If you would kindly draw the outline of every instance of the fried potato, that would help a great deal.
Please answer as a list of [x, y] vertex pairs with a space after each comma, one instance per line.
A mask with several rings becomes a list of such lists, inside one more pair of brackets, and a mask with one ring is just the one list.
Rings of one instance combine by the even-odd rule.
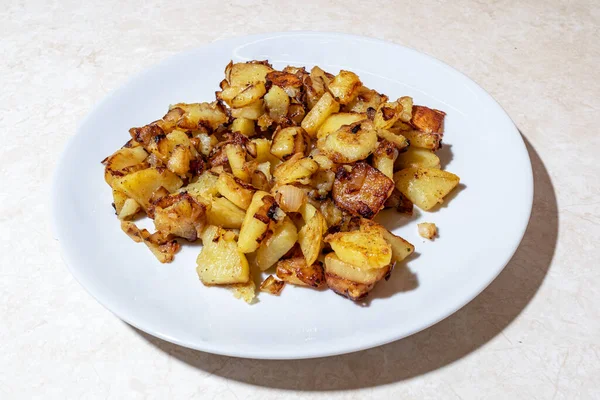
[[272, 140], [271, 151], [270, 149], [271, 154], [282, 160], [287, 159], [293, 155], [299, 153], [304, 154], [308, 147], [307, 139], [305, 140], [304, 130], [299, 127], [286, 127], [288, 128], [278, 129], [275, 133]]
[[181, 187], [183, 183], [181, 179], [167, 169], [160, 169], [147, 168], [124, 176], [115, 182], [115, 188], [126, 194], [128, 197], [133, 199], [146, 210], [151, 206], [150, 202], [150, 198], [153, 192], [159, 188], [163, 187], [172, 193]]
[[198, 202], [190, 195], [186, 193], [179, 193], [179, 194], [164, 196], [154, 205], [154, 223], [157, 230], [174, 236], [181, 237], [189, 241], [195, 241], [200, 235], [206, 222], [206, 206]]
[[458, 185], [460, 178], [452, 173], [432, 168], [409, 168], [399, 171], [394, 175], [394, 179], [397, 189], [401, 192], [420, 208], [424, 210], [429, 210], [439, 203], [443, 203], [443, 198], [449, 193]]
[[269, 275], [260, 285], [260, 291], [266, 292], [275, 296], [279, 296], [285, 285], [284, 281], [277, 280], [273, 275]]
[[230, 229], [240, 229], [246, 214], [244, 210], [241, 209], [224, 197], [213, 198], [207, 211], [207, 222], [212, 225]]
[[294, 183], [308, 184], [313, 173], [317, 171], [319, 167], [317, 163], [310, 158], [305, 157], [300, 153], [296, 153], [290, 158], [276, 167], [273, 175], [277, 185], [282, 185]]
[[279, 279], [288, 283], [301, 286], [308, 286], [316, 288], [322, 287], [325, 283], [325, 275], [322, 263], [318, 261], [311, 265], [307, 265], [304, 257], [295, 257], [293, 258], [280, 260], [276, 265], [276, 274]]
[[412, 117], [409, 123], [420, 131], [427, 133], [443, 133], [443, 127], [444, 119], [446, 114], [441, 111], [422, 106], [412, 106]]
[[250, 204], [253, 194], [255, 191], [253, 186], [242, 181], [227, 173], [219, 175], [216, 185], [218, 192], [238, 207], [242, 209], [246, 210]]
[[352, 163], [366, 158], [374, 151], [377, 146], [377, 134], [373, 124], [369, 121], [359, 121], [349, 125], [344, 125], [336, 131], [319, 140], [317, 144], [319, 150], [335, 163]]
[[197, 258], [197, 274], [204, 285], [216, 285], [246, 283], [250, 280], [250, 270], [248, 262], [245, 256], [239, 249], [235, 240], [235, 234], [222, 228], [210, 225], [206, 228], [202, 236], [203, 247]]
[[442, 147], [441, 146], [442, 136], [436, 133], [427, 133], [415, 130], [399, 130], [393, 128], [389, 131], [403, 136], [410, 142], [411, 147], [412, 146], [431, 150], [435, 151]]
[[262, 243], [256, 252], [256, 263], [262, 272], [272, 266], [292, 248], [298, 239], [298, 233], [295, 225], [287, 215], [282, 221], [274, 226], [273, 231], [270, 237]]
[[246, 118], [240, 117], [242, 118], [235, 118], [232, 123], [231, 128], [231, 132], [238, 132], [244, 135], [249, 137], [254, 136], [256, 132], [255, 129], [255, 124], [253, 120]]
[[440, 160], [438, 156], [430, 150], [411, 146], [404, 152], [399, 155], [394, 165], [394, 170], [399, 170], [413, 167], [417, 168], [419, 167], [440, 169]]
[[395, 161], [398, 156], [398, 151], [395, 145], [385, 140], [382, 140], [373, 154], [373, 166], [389, 178], [392, 179], [394, 171], [394, 165]]
[[267, 74], [273, 70], [271, 66], [267, 63], [259, 63], [250, 62], [246, 63], [231, 63], [226, 67], [225, 72], [226, 80], [230, 86], [244, 86], [260, 82], [265, 83]]
[[[306, 261], [307, 265], [311, 265], [316, 262], [322, 248], [323, 242], [323, 236], [327, 229], [327, 224], [321, 212], [311, 205], [307, 203], [303, 206], [310, 209], [310, 211], [305, 212], [305, 224], [298, 233], [298, 241]], [[308, 213], [313, 214], [308, 218]]]
[[379, 129], [387, 129], [391, 127], [398, 119], [399, 121], [403, 109], [402, 105], [397, 102], [388, 102], [380, 104], [375, 113], [373, 120], [375, 127]]
[[278, 208], [274, 198], [268, 192], [257, 191], [254, 194], [251, 202], [247, 210], [241, 226], [238, 242], [239, 249], [244, 253], [250, 253], [256, 251], [263, 240], [264, 240], [271, 221], [275, 219]]
[[327, 92], [325, 92], [310, 111], [306, 115], [302, 121], [301, 126], [307, 133], [311, 137], [315, 137], [319, 128], [331, 114], [339, 112], [340, 104]]
[[351, 167], [338, 167], [335, 180], [333, 186], [332, 197], [337, 207], [352, 214], [371, 219], [383, 208], [385, 202], [392, 192], [394, 187], [393, 181], [382, 173], [364, 162], [359, 162]]
[[362, 269], [341, 260], [339, 258], [335, 253], [329, 253], [325, 258], [325, 272], [331, 274], [336, 275], [341, 278], [354, 282], [362, 284], [374, 284], [388, 275], [392, 269], [391, 264], [378, 269]]
[[366, 114], [356, 113], [347, 113], [344, 112], [332, 114], [328, 117], [320, 127], [317, 132], [317, 138], [322, 138], [338, 130], [344, 125], [350, 125], [355, 122], [367, 119]]
[[342, 70], [329, 84], [328, 89], [337, 101], [341, 104], [348, 104], [357, 97], [359, 93], [359, 89], [362, 85], [362, 83], [357, 75], [353, 72]]
[[283, 121], [287, 117], [290, 104], [290, 100], [287, 93], [281, 87], [277, 86], [272, 86], [264, 97], [264, 103], [267, 110], [271, 119], [275, 121]]

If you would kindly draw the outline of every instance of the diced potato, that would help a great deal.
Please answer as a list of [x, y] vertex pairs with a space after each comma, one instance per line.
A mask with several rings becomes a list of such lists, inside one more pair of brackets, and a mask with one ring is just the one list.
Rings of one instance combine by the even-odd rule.
[[247, 283], [250, 279], [250, 269], [245, 255], [239, 250], [235, 240], [235, 235], [219, 227], [213, 226], [208, 226], [202, 236], [203, 242], [203, 247], [197, 258], [197, 274], [204, 285], [217, 285], [243, 283]]
[[273, 215], [273, 210], [278, 208], [274, 198], [266, 192], [260, 191], [256, 191], [253, 197], [251, 203], [246, 212], [240, 231], [238, 242], [239, 249], [244, 253], [250, 253], [256, 251], [261, 243], [263, 241]]
[[246, 136], [250, 137], [255, 134], [255, 124], [253, 120], [246, 118], [237, 118], [232, 121], [231, 130], [233, 132], [238, 132]]
[[356, 98], [359, 92], [359, 89], [362, 85], [362, 83], [357, 75], [352, 72], [343, 70], [337, 75], [336, 75], [329, 85], [329, 90], [340, 104], [347, 104]]
[[383, 129], [387, 129], [391, 127], [400, 117], [402, 112], [402, 105], [397, 102], [387, 102], [379, 105], [374, 117], [373, 122], [376, 128]]
[[323, 215], [328, 226], [329, 227], [341, 224], [344, 214], [339, 208], [335, 206], [335, 205], [331, 199], [328, 199], [321, 201], [320, 210]]
[[340, 232], [328, 235], [325, 239], [325, 242], [330, 244], [336, 255], [343, 261], [362, 269], [376, 269], [384, 267], [390, 264], [392, 257], [392, 249], [390, 245], [384, 238], [378, 227], [365, 224], [361, 222], [359, 230], [347, 232]]
[[241, 209], [247, 209], [251, 202], [254, 191], [253, 187], [227, 173], [223, 173], [218, 178], [216, 186], [219, 193]]
[[228, 65], [225, 71], [227, 82], [232, 86], [243, 86], [259, 82], [266, 83], [266, 75], [273, 70], [270, 66], [259, 63], [248, 63], [237, 63]]
[[235, 108], [239, 108], [247, 106], [254, 102], [259, 100], [266, 92], [265, 84], [262, 82], [257, 82], [244, 87], [231, 101], [231, 106]]
[[270, 161], [273, 157], [270, 152], [271, 145], [271, 141], [267, 139], [263, 138], [258, 138], [250, 140], [256, 147], [256, 156], [255, 160], [259, 163], [264, 163], [262, 162]]
[[270, 88], [268, 93], [264, 96], [265, 106], [269, 113], [270, 118], [276, 121], [281, 121], [287, 116], [290, 103], [289, 95], [280, 87], [275, 85]]
[[248, 182], [250, 178], [249, 174], [245, 167], [246, 159], [246, 152], [243, 147], [239, 144], [227, 144], [224, 150], [230, 165], [233, 175], [237, 178], [243, 181]]
[[113, 182], [118, 179], [122, 175], [121, 171], [126, 168], [142, 163], [149, 154], [141, 147], [125, 148], [121, 148], [112, 155], [106, 158], [103, 162], [105, 166], [105, 181], [113, 188]]
[[210, 202], [214, 196], [218, 195], [218, 190], [217, 186], [218, 176], [214, 174], [209, 171], [205, 171], [197, 178], [195, 182], [191, 183], [184, 187], [180, 188], [178, 192], [186, 192], [193, 196], [196, 200], [205, 203]]
[[227, 122], [228, 120], [227, 112], [223, 106], [217, 102], [210, 103], [193, 103], [189, 104], [181, 103], [176, 104], [170, 107], [183, 109], [184, 113], [177, 123], [177, 127], [186, 130], [190, 130], [197, 129], [202, 126], [210, 130], [216, 130], [221, 125]]
[[225, 198], [223, 197], [213, 199], [210, 207], [207, 211], [207, 220], [209, 224], [220, 226], [224, 228], [236, 229], [240, 229], [242, 225], [245, 216], [245, 212]]
[[162, 186], [171, 193], [180, 188], [183, 184], [182, 180], [170, 171], [166, 169], [158, 170], [159, 169], [148, 168], [127, 175], [119, 179], [115, 184], [116, 189], [120, 190], [139, 204], [146, 210], [151, 206], [149, 201], [153, 192]]
[[359, 268], [353, 265], [343, 261], [334, 253], [329, 253], [325, 258], [325, 272], [327, 273], [334, 274], [342, 278], [355, 282], [365, 284], [373, 284], [382, 279], [391, 272], [391, 265], [387, 265], [382, 268], [376, 269], [367, 269]]
[[327, 91], [306, 115], [302, 121], [301, 126], [311, 137], [315, 137], [319, 128], [331, 114], [338, 112], [340, 105]]
[[189, 241], [194, 241], [197, 239], [204, 228], [206, 220], [206, 206], [198, 202], [188, 193], [181, 193], [174, 195], [164, 196], [156, 203], [154, 211], [154, 223], [157, 230], [165, 233], [184, 238]]
[[443, 198], [449, 193], [458, 185], [460, 178], [452, 173], [432, 168], [408, 168], [397, 172], [394, 176], [394, 180], [398, 189], [415, 204], [423, 210], [429, 210], [439, 203], [443, 203]]
[[162, 263], [170, 263], [174, 258], [175, 253], [181, 248], [177, 241], [172, 239], [169, 235], [165, 235], [160, 232], [156, 232], [152, 235], [145, 229], [140, 230], [133, 222], [125, 221], [121, 221], [121, 229], [133, 240], [138, 243], [143, 242], [151, 251], [156, 258]]
[[260, 246], [256, 252], [256, 262], [258, 267], [263, 271], [271, 267], [294, 246], [298, 238], [298, 233], [295, 224], [291, 221], [289, 217], [286, 217], [274, 227], [271, 237], [264, 241]]
[[345, 125], [336, 131], [319, 140], [317, 144], [320, 151], [335, 163], [352, 163], [366, 158], [374, 151], [377, 146], [377, 134], [373, 124], [369, 121], [359, 121], [349, 125]]
[[304, 137], [304, 132], [302, 128], [298, 127], [289, 127], [277, 130], [273, 136], [271, 148], [271, 154], [283, 160], [288, 158], [297, 153], [301, 153], [304, 154], [307, 148], [307, 142]]
[[336, 293], [353, 301], [359, 301], [365, 298], [373, 288], [375, 284], [365, 284], [352, 281], [341, 277], [332, 273], [326, 273], [325, 276], [327, 286]]
[[[410, 143], [411, 147], [416, 147], [428, 149], [433, 150], [438, 150], [441, 146], [442, 136], [438, 134], [434, 133], [428, 133], [422, 132], [415, 130], [410, 130], [408, 131], [399, 131]], [[391, 130], [395, 131], [394, 129]]]
[[231, 109], [231, 116], [235, 118], [245, 118], [253, 120], [258, 120], [260, 116], [264, 114], [264, 100], [260, 99], [248, 105], [240, 108], [235, 108]]
[[358, 121], [367, 119], [366, 114], [356, 113], [347, 113], [344, 112], [332, 114], [325, 120], [318, 130], [317, 134], [317, 138], [322, 138], [338, 130], [344, 125], [350, 125]]
[[410, 123], [420, 131], [427, 133], [443, 133], [443, 128], [445, 113], [441, 111], [422, 106], [412, 106], [412, 117]]
[[325, 276], [322, 263], [318, 261], [311, 265], [307, 265], [305, 259], [302, 257], [296, 257], [288, 259], [280, 260], [276, 265], [276, 274], [279, 279], [288, 283], [301, 286], [308, 286], [316, 288], [322, 287], [325, 282]]
[[373, 154], [373, 166], [389, 178], [393, 180], [394, 167], [394, 163], [398, 155], [398, 151], [395, 145], [385, 140], [382, 140]]
[[327, 73], [317, 66], [316, 66], [311, 69], [310, 74], [303, 79], [303, 84], [305, 88], [306, 96], [306, 102], [309, 110], [313, 108], [326, 91], [329, 84], [331, 80]]
[[261, 291], [269, 293], [273, 295], [279, 296], [285, 285], [284, 281], [277, 280], [273, 275], [270, 275], [261, 283], [260, 288]]
[[320, 254], [323, 243], [322, 239], [328, 227], [322, 213], [313, 206], [307, 203], [304, 207], [304, 210], [310, 209], [312, 216], [308, 216], [307, 212], [303, 213], [303, 217], [306, 223], [300, 230], [298, 234], [298, 241], [306, 261], [307, 265], [311, 265], [316, 261]]
[[421, 237], [433, 240], [434, 238], [437, 234], [437, 228], [435, 224], [433, 223], [419, 223], [418, 226], [418, 232]]
[[306, 184], [310, 183], [310, 176], [317, 171], [319, 167], [317, 163], [310, 158], [304, 158], [302, 153], [297, 153], [290, 158], [276, 167], [273, 175], [278, 186], [292, 183], [296, 183]]
[[288, 108], [288, 111], [287, 116], [292, 123], [297, 126], [301, 126], [300, 125], [306, 114], [306, 110], [302, 104], [290, 104]]
[[399, 155], [395, 165], [395, 169], [399, 170], [412, 167], [419, 167], [440, 169], [440, 160], [438, 156], [430, 150], [411, 146], [407, 150]]
[[392, 180], [376, 169], [364, 162], [357, 162], [354, 166], [348, 167], [349, 171], [344, 167], [338, 167], [335, 180], [333, 186], [332, 197], [336, 205], [341, 209], [355, 215], [370, 219], [374, 217], [383, 207], [387, 199], [391, 194], [394, 188], [394, 184]]
[[392, 262], [398, 263], [402, 261], [407, 257], [414, 252], [414, 246], [410, 243], [401, 237], [395, 235], [383, 227], [380, 226], [379, 229], [385, 240], [390, 244], [392, 251]]
[[286, 94], [288, 96], [297, 100], [301, 100], [302, 90], [302, 81], [300, 77], [302, 73], [298, 71], [294, 72], [287, 71], [273, 71], [268, 74], [266, 78], [268, 83], [273, 87], [278, 87], [282, 89]]

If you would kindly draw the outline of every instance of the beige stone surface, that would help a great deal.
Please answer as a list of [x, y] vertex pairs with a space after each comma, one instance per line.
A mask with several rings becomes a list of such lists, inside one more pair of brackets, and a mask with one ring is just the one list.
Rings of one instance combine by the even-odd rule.
[[[328, 1], [243, 1], [167, 2], [106, 0], [101, 2], [61, 1], [11, 1], [0, 6], [0, 183], [0, 398], [157, 398], [274, 399], [284, 398], [368, 399], [395, 398], [418, 399], [600, 399], [600, 182], [599, 178], [600, 8], [594, 1], [416, 1], [408, 2]], [[137, 332], [104, 309], [75, 282], [63, 264], [49, 227], [48, 200], [52, 170], [67, 140], [93, 105], [133, 74], [177, 52], [227, 37], [259, 32], [301, 29], [347, 32], [389, 40], [431, 54], [467, 74], [491, 93], [513, 118], [528, 143], [535, 176], [535, 196], [531, 221], [524, 240], [512, 261], [487, 290], [460, 311], [431, 328], [406, 339], [368, 351], [331, 358], [299, 361], [258, 361], [222, 357], [184, 349]]]

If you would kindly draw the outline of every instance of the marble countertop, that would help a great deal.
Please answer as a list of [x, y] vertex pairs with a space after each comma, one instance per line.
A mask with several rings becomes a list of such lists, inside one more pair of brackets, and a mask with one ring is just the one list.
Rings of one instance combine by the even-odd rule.
[[[359, 399], [404, 398], [427, 399], [600, 399], [600, 183], [598, 118], [600, 91], [600, 8], [591, 1], [476, 1], [364, 2], [354, 0], [321, 2], [228, 1], [182, 2], [120, 1], [108, 0], [100, 2], [56, 1], [13, 1], [0, 8], [0, 133], [3, 145], [0, 157], [0, 398], [163, 398], [270, 399], [288, 398]], [[478, 297], [454, 315], [421, 333], [382, 347], [343, 356], [301, 361], [258, 361], [223, 357], [185, 349], [138, 332], [103, 308], [76, 283], [64, 265], [50, 231], [48, 196], [52, 170], [67, 140], [93, 105], [133, 74], [173, 54], [226, 37], [261, 32], [303, 29], [347, 32], [389, 40], [431, 54], [465, 73], [490, 92], [509, 113], [526, 139], [535, 177], [535, 195], [531, 221], [519, 250], [501, 275]]]

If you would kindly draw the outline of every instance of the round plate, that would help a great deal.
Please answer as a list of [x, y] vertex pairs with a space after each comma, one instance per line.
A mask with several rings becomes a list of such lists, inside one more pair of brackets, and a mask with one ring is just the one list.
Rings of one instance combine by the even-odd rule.
[[[64, 151], [56, 172], [53, 193], [54, 229], [70, 271], [86, 290], [114, 314], [139, 329], [173, 343], [208, 352], [249, 358], [288, 359], [334, 355], [373, 347], [411, 335], [447, 317], [479, 294], [500, 272], [516, 250], [525, 231], [531, 209], [533, 188], [531, 166], [521, 135], [502, 108], [478, 85], [452, 68], [420, 52], [382, 41], [344, 34], [292, 32], [255, 35], [220, 41], [173, 57], [140, 74], [105, 99], [87, 117]], [[415, 103], [446, 111], [444, 146], [440, 153], [445, 169], [461, 176], [461, 185], [436, 212], [420, 212], [413, 219], [388, 212], [380, 220], [389, 228], [416, 246], [416, 254], [407, 261], [407, 268], [397, 268], [389, 281], [378, 284], [367, 305], [358, 305], [328, 290], [320, 291], [287, 285], [280, 296], [261, 295], [257, 304], [249, 305], [233, 297], [229, 289], [204, 287], [194, 271], [199, 246], [184, 245], [172, 264], [160, 264], [143, 244], [136, 244], [123, 233], [111, 207], [111, 190], [104, 181], [101, 160], [127, 142], [129, 127], [141, 126], [161, 117], [173, 103], [212, 101], [228, 61], [269, 60], [277, 69], [290, 65], [311, 67], [317, 65], [334, 74], [343, 68], [357, 73], [365, 85], [395, 98], [412, 95]], [[436, 222], [441, 236], [432, 243], [418, 236], [416, 222]]]

